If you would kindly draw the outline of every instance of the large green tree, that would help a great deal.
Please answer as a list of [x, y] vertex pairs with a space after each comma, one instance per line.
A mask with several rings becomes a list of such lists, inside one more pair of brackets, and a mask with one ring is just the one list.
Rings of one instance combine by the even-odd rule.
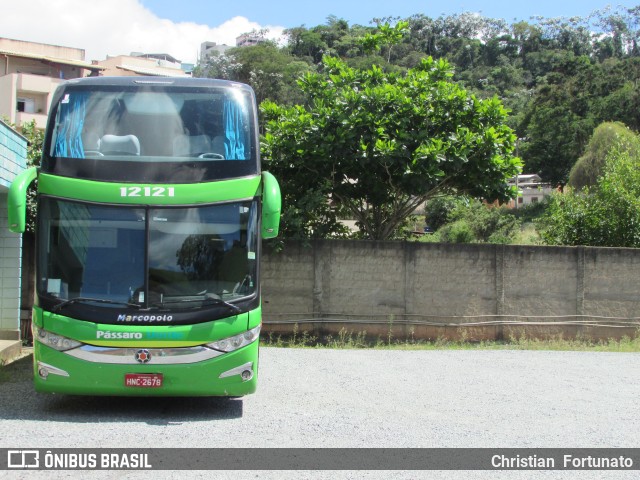
[[[320, 225], [333, 224], [335, 218], [327, 203], [355, 218], [364, 237], [375, 239], [393, 238], [406, 217], [431, 197], [450, 193], [505, 200], [514, 194], [505, 181], [520, 170], [520, 160], [512, 155], [516, 138], [505, 122], [507, 113], [498, 99], [479, 100], [452, 81], [452, 70], [445, 60], [435, 61], [429, 58], [404, 74], [384, 71], [375, 65], [365, 70], [355, 70], [336, 58], [324, 57], [322, 72], [306, 74], [299, 83], [306, 100], [305, 106], [284, 107], [269, 101], [261, 104], [266, 123], [263, 150], [266, 165], [281, 181], [284, 194], [284, 233], [295, 236], [314, 235]], [[311, 229], [300, 218], [300, 201], [307, 202], [312, 194], [316, 202], [306, 204], [302, 214], [313, 218], [317, 228]], [[313, 204], [320, 209], [317, 215], [311, 214]]]

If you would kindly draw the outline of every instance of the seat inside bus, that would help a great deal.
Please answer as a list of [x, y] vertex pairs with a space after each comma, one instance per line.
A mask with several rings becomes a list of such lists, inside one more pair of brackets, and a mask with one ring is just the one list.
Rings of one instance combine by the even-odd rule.
[[140, 155], [140, 144], [139, 140], [136, 136], [131, 134], [127, 135], [117, 135], [107, 134], [102, 136], [99, 142], [99, 149], [100, 153], [108, 155]]

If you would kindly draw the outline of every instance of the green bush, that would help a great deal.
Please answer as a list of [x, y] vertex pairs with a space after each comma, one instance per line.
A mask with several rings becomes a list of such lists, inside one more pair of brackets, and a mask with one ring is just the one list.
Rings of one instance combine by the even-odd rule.
[[640, 248], [640, 148], [633, 152], [624, 148], [613, 150], [606, 159], [603, 175], [599, 178], [596, 187], [586, 188], [580, 192], [569, 191], [563, 194], [557, 194], [553, 196], [547, 212], [537, 224], [544, 243], [555, 245], [578, 245]]
[[521, 223], [509, 209], [488, 206], [477, 200], [466, 203], [459, 201], [453, 210], [448, 213], [449, 222], [438, 230], [438, 238], [440, 242], [455, 243], [510, 243], [519, 231]]
[[451, 196], [443, 196], [430, 199], [426, 204], [425, 209], [425, 222], [435, 231], [437, 230], [450, 221], [450, 216], [457, 206], [467, 203], [465, 198]]
[[461, 219], [442, 227], [438, 232], [440, 242], [451, 243], [472, 243], [476, 241], [476, 237], [472, 228], [466, 220]]
[[596, 185], [603, 172], [607, 156], [612, 149], [617, 148], [620, 152], [627, 151], [631, 152], [638, 148], [638, 136], [621, 122], [604, 122], [595, 129], [582, 157], [581, 156], [571, 170], [568, 185], [577, 190], [580, 190], [586, 187], [592, 187]]

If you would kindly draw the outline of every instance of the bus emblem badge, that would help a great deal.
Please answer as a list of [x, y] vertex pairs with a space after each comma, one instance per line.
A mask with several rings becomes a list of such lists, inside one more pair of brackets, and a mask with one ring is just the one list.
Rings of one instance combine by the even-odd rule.
[[134, 356], [136, 361], [143, 364], [148, 363], [151, 359], [151, 355], [149, 351], [145, 349], [141, 349], [136, 352]]

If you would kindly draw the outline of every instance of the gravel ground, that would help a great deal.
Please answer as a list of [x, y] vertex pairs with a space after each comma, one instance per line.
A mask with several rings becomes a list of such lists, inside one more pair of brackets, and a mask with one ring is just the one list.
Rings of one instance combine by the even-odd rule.
[[[512, 351], [412, 351], [296, 349], [262, 348], [258, 393], [241, 399], [166, 399], [77, 397], [35, 394], [31, 385], [30, 356], [0, 370], [0, 448], [126, 447], [154, 447], [321, 448], [408, 447], [557, 448], [640, 447], [640, 354], [624, 353]], [[370, 472], [364, 471], [280, 472], [189, 472], [195, 478], [451, 478], [480, 479], [543, 478], [564, 479], [639, 478], [637, 472], [518, 471], [464, 472]], [[132, 472], [31, 472], [29, 476], [47, 478], [129, 478]], [[136, 478], [179, 478], [188, 472], [141, 472]], [[22, 478], [18, 472], [1, 472], [13, 478]]]

